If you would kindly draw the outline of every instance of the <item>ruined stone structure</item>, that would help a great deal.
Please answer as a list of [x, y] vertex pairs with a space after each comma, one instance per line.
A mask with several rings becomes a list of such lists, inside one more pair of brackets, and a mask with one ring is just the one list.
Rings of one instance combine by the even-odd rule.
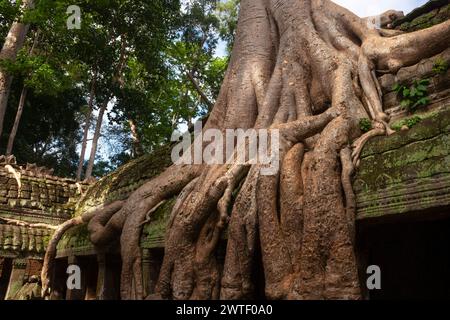
[[[397, 74], [386, 74], [379, 78], [383, 90], [385, 111], [392, 117], [391, 124], [398, 132], [391, 136], [374, 138], [364, 148], [353, 184], [357, 199], [357, 232], [356, 237], [361, 283], [365, 283], [367, 266], [379, 265], [383, 273], [383, 290], [363, 292], [367, 299], [387, 298], [436, 297], [449, 298], [450, 276], [448, 272], [450, 261], [448, 246], [450, 242], [450, 109], [450, 73], [449, 69], [438, 72], [434, 70], [438, 62], [443, 65], [450, 64], [450, 48], [438, 56], [422, 61], [417, 65], [401, 69]], [[93, 185], [78, 199], [85, 187], [72, 181], [46, 176], [36, 176], [26, 170], [13, 166], [21, 175], [21, 188], [12, 172], [0, 165], [0, 217], [12, 218], [34, 223], [41, 222], [56, 225], [74, 215], [79, 215], [99, 205], [125, 199], [134, 191], [170, 165], [170, 145], [133, 161]], [[79, 226], [67, 232], [58, 246], [57, 261], [53, 276], [57, 287], [52, 294], [52, 299], [118, 299], [121, 264], [118, 241], [101, 252], [90, 243], [86, 226]], [[29, 276], [37, 274], [50, 231], [0, 224], [0, 298], [11, 298]], [[146, 295], [153, 294], [163, 258], [165, 227], [176, 198], [161, 205], [146, 225], [141, 238], [141, 247], [143, 254], [143, 271]], [[412, 31], [442, 22], [450, 17], [450, 6], [447, 1], [432, 1], [393, 24], [399, 30]], [[412, 116], [401, 106], [401, 98], [392, 88], [395, 83], [410, 85], [414, 80], [431, 79], [428, 91], [430, 103]], [[82, 269], [82, 290], [66, 290], [66, 269], [69, 264], [77, 264]], [[263, 284], [259, 284], [260, 297], [264, 298]], [[256, 283], [263, 270], [255, 271]], [[220, 244], [223, 249], [226, 245], [226, 235]]]
[[[57, 226], [71, 217], [74, 213], [74, 205], [83, 191], [87, 188], [87, 184], [81, 184], [69, 179], [62, 179], [51, 175], [52, 171], [29, 164], [23, 167], [17, 165], [14, 157], [0, 157], [0, 299], [13, 299], [24, 284], [34, 276], [40, 276], [42, 262], [48, 242], [53, 232], [48, 226]], [[16, 224], [10, 221], [21, 221], [23, 225]]]

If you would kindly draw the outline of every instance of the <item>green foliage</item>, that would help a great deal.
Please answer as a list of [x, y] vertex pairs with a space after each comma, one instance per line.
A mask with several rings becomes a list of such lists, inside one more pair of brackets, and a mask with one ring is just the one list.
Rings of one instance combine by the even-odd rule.
[[401, 99], [401, 106], [411, 112], [415, 112], [418, 108], [423, 107], [429, 104], [430, 100], [428, 96], [428, 87], [430, 84], [430, 79], [423, 79], [421, 80], [414, 80], [413, 84], [409, 86], [403, 85], [398, 83], [394, 85], [393, 90], [398, 93]]
[[420, 116], [412, 116], [414, 117], [403, 119], [401, 120], [392, 125], [392, 129], [396, 131], [400, 131], [404, 126], [406, 126], [410, 129], [412, 128], [423, 120]]
[[449, 68], [449, 66], [448, 62], [441, 58], [438, 58], [435, 62], [435, 63], [432, 70], [433, 70], [434, 73], [439, 74], [445, 74]]
[[410, 129], [416, 125], [417, 124], [421, 122], [423, 120], [418, 116], [414, 116], [414, 117], [407, 119], [406, 120], [406, 124]]
[[65, 90], [74, 86], [77, 78], [72, 72], [77, 67], [77, 73], [81, 70], [80, 66], [74, 66], [74, 64], [64, 65], [58, 65], [58, 61], [42, 55], [29, 55], [26, 49], [20, 51], [17, 58], [14, 62], [6, 61], [0, 61], [0, 66], [9, 73], [24, 79], [24, 85], [33, 90], [36, 94], [55, 95], [64, 91]]
[[220, 23], [219, 31], [220, 36], [227, 44], [227, 49], [229, 54], [230, 54], [235, 39], [235, 35], [237, 27], [239, 11], [240, 4], [240, 0], [227, 0], [219, 2], [217, 10]]
[[[174, 119], [176, 119], [175, 127], [182, 123], [190, 125], [199, 117], [206, 115], [210, 110], [210, 106], [202, 96], [202, 92], [212, 105], [219, 93], [220, 88], [228, 63], [228, 58], [219, 57], [215, 55], [219, 39], [220, 19], [217, 15], [217, 9], [220, 3], [208, 0], [191, 0], [185, 2], [185, 11], [180, 18], [182, 22], [179, 32], [179, 36], [168, 48], [166, 52], [168, 61], [174, 71], [171, 75], [171, 87], [175, 96], [176, 103], [170, 106], [172, 110]], [[197, 86], [200, 88], [200, 93]]]
[[373, 128], [372, 123], [370, 120], [371, 119], [364, 118], [360, 120], [359, 124], [361, 131], [365, 133], [368, 132]]
[[100, 178], [108, 174], [114, 170], [115, 169], [111, 164], [110, 162], [102, 160], [96, 162], [93, 168], [93, 172], [92, 175], [97, 178]]
[[[109, 136], [103, 144], [115, 144], [115, 148], [105, 148], [94, 173], [98, 176], [111, 170], [113, 160], [126, 161], [127, 150], [131, 145], [130, 139], [124, 138], [130, 135], [128, 120], [133, 119], [138, 123], [141, 133], [151, 126], [158, 127], [149, 133], [147, 140], [152, 147], [170, 138], [172, 123], [170, 104], [175, 103], [173, 96], [168, 104], [161, 104], [161, 93], [165, 93], [169, 70], [163, 53], [175, 37], [180, 24], [180, 2], [176, 0], [82, 0], [75, 3], [69, 0], [36, 0], [36, 8], [27, 12], [24, 19], [31, 27], [23, 49], [14, 63], [2, 61], [2, 66], [15, 76], [4, 130], [8, 133], [13, 123], [21, 91], [24, 85], [28, 87], [28, 95], [17, 137], [14, 152], [20, 162], [34, 162], [61, 170], [56, 173], [65, 176], [73, 176], [78, 161], [77, 146], [80, 141], [92, 83], [96, 77], [96, 87], [93, 105], [95, 109], [106, 99], [111, 99], [112, 112], [104, 122], [105, 129], [102, 134]], [[9, 0], [0, 0], [0, 36], [3, 41], [12, 21], [18, 17], [18, 12]], [[66, 25], [68, 5], [79, 5], [82, 10], [81, 29], [68, 30]], [[29, 54], [38, 30], [40, 36], [33, 54]], [[0, 149], [6, 145], [8, 135], [1, 135]], [[112, 163], [106, 164], [101, 161], [106, 159]], [[1, 19], [7, 14], [7, 20]], [[174, 92], [170, 90], [166, 97]]]
[[[69, 88], [55, 95], [43, 93], [39, 94], [29, 91], [24, 110], [15, 142], [14, 154], [19, 163], [36, 163], [42, 166], [55, 169], [55, 174], [64, 177], [73, 177], [78, 160], [77, 147], [81, 139], [81, 135], [79, 131], [79, 109], [85, 102], [80, 88]], [[5, 119], [5, 127], [12, 128], [23, 84], [23, 79], [15, 78], [12, 85], [12, 91], [10, 96], [9, 107]], [[0, 155], [6, 146], [8, 135], [4, 134], [0, 142]]]
[[[95, 79], [94, 109], [98, 109], [105, 99], [111, 101], [102, 131], [100, 149], [94, 169], [94, 176], [101, 176], [133, 158], [133, 143], [130, 122], [134, 123], [144, 151], [149, 152], [168, 142], [173, 131], [181, 124], [189, 124], [209, 112], [210, 106], [202, 99], [198, 88], [187, 75], [191, 75], [202, 92], [212, 104], [218, 95], [228, 63], [228, 57], [216, 57], [219, 39], [223, 39], [230, 50], [234, 40], [239, 4], [238, 0], [219, 1], [205, 0], [81, 0], [74, 3], [70, 0], [36, 0], [36, 8], [25, 13], [23, 20], [31, 25], [23, 48], [14, 62], [1, 61], [1, 66], [14, 76], [5, 122], [5, 133], [9, 132], [13, 124], [21, 92], [25, 85], [29, 90], [14, 149], [19, 162], [32, 162], [57, 169], [56, 173], [62, 176], [73, 176], [78, 160], [77, 153], [88, 108], [91, 86]], [[2, 44], [12, 22], [20, 16], [18, 1], [0, 0], [0, 44]], [[68, 30], [66, 24], [68, 6], [75, 4], [82, 8], [81, 29]], [[3, 134], [0, 143], [0, 154], [4, 151], [8, 136]], [[30, 50], [36, 42], [32, 55]]]

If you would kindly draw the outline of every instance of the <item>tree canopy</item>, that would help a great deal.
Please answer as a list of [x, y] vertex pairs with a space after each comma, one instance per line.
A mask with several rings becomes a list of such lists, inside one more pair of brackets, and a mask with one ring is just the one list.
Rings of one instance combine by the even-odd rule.
[[54, 168], [57, 175], [76, 177], [78, 163], [82, 163], [84, 172], [88, 163], [88, 151], [81, 155], [80, 149], [84, 141], [88, 149], [94, 140], [99, 144], [95, 154], [94, 175], [98, 177], [137, 156], [169, 141], [174, 130], [188, 126], [209, 112], [217, 96], [228, 62], [227, 53], [218, 55], [219, 46], [229, 46], [236, 12], [231, 9], [237, 1], [231, 0], [227, 3], [209, 0], [152, 0], [84, 0], [77, 3], [81, 10], [81, 28], [68, 29], [67, 22], [70, 14], [67, 9], [73, 2], [66, 0], [35, 0], [33, 9], [23, 10], [20, 1], [0, 0], [0, 45], [2, 47], [13, 22], [19, 20], [29, 27], [24, 44], [18, 51], [16, 59], [1, 59], [0, 68], [12, 78], [3, 131], [0, 138], [0, 153], [5, 153], [15, 122], [17, 126], [12, 152], [20, 163], [30, 162]]

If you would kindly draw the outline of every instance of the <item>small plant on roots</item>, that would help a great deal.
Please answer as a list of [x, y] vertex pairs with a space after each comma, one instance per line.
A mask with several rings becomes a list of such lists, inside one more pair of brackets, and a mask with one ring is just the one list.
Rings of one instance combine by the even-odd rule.
[[413, 127], [422, 121], [422, 117], [421, 119], [419, 116], [415, 116], [406, 120], [406, 126], [411, 129]]
[[362, 119], [361, 119], [359, 124], [360, 128], [363, 133], [366, 133], [373, 129], [372, 123], [368, 118], [364, 118]]
[[438, 58], [435, 62], [435, 63], [432, 70], [435, 74], [440, 75], [445, 74], [449, 68], [449, 66], [448, 62], [441, 58]]
[[396, 131], [399, 131], [406, 126], [409, 129], [413, 128], [415, 126], [420, 123], [423, 119], [419, 116], [414, 116], [414, 117], [403, 119], [392, 125], [392, 129]]
[[428, 96], [428, 87], [430, 84], [430, 79], [423, 79], [421, 80], [415, 80], [411, 86], [402, 85], [398, 83], [394, 85], [393, 90], [398, 93], [401, 99], [401, 106], [411, 112], [415, 112], [418, 108], [427, 106], [430, 102], [430, 98]]

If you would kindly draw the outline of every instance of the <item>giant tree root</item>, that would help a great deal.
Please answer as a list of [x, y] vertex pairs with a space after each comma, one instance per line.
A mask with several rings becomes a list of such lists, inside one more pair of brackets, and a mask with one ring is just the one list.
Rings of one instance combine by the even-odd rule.
[[[254, 297], [253, 272], [259, 247], [264, 271], [265, 296], [270, 299], [357, 299], [361, 298], [354, 247], [355, 196], [351, 184], [352, 173], [365, 143], [375, 135], [390, 133], [387, 123], [389, 118], [383, 111], [381, 90], [376, 75], [378, 70], [394, 73], [401, 67], [415, 64], [448, 48], [450, 41], [450, 21], [425, 30], [404, 34], [372, 28], [366, 21], [328, 0], [242, 0], [236, 40], [229, 67], [217, 102], [204, 129], [264, 129], [280, 131], [279, 151], [272, 140], [270, 145], [279, 157], [281, 168], [269, 177], [261, 174], [264, 163], [250, 166], [235, 163], [224, 165], [175, 165], [133, 193], [117, 213], [97, 217], [90, 222], [91, 240], [98, 245], [105, 245], [120, 233], [122, 258], [121, 299], [144, 299], [139, 241], [143, 224], [159, 203], [181, 193], [172, 212], [166, 235], [165, 254], [157, 287], [157, 296], [166, 299], [245, 299]], [[219, 239], [229, 221], [228, 240], [224, 265], [220, 265], [216, 256]], [[380, 126], [362, 137], [358, 122], [363, 118], [369, 118]], [[348, 145], [350, 141], [356, 141], [352, 155]]]
[[58, 226], [46, 224], [44, 223], [28, 223], [24, 221], [13, 219], [4, 218], [0, 218], [0, 222], [4, 222], [6, 224], [13, 225], [21, 227], [34, 228], [38, 228], [52, 230], [57, 230]]
[[52, 285], [51, 282], [51, 276], [53, 271], [55, 258], [57, 251], [57, 245], [65, 233], [65, 232], [74, 227], [88, 223], [95, 217], [97, 219], [101, 219], [105, 216], [110, 217], [120, 209], [123, 205], [123, 201], [117, 201], [107, 206], [92, 210], [82, 215], [69, 220], [57, 227], [48, 245], [44, 259], [43, 267], [41, 272], [42, 286], [42, 297], [49, 296]]
[[380, 123], [377, 123], [374, 129], [366, 133], [359, 138], [354, 142], [352, 146], [354, 149], [351, 155], [352, 160], [355, 167], [358, 167], [359, 161], [360, 156], [366, 143], [373, 138], [378, 136], [382, 136], [386, 134], [386, 126]]

